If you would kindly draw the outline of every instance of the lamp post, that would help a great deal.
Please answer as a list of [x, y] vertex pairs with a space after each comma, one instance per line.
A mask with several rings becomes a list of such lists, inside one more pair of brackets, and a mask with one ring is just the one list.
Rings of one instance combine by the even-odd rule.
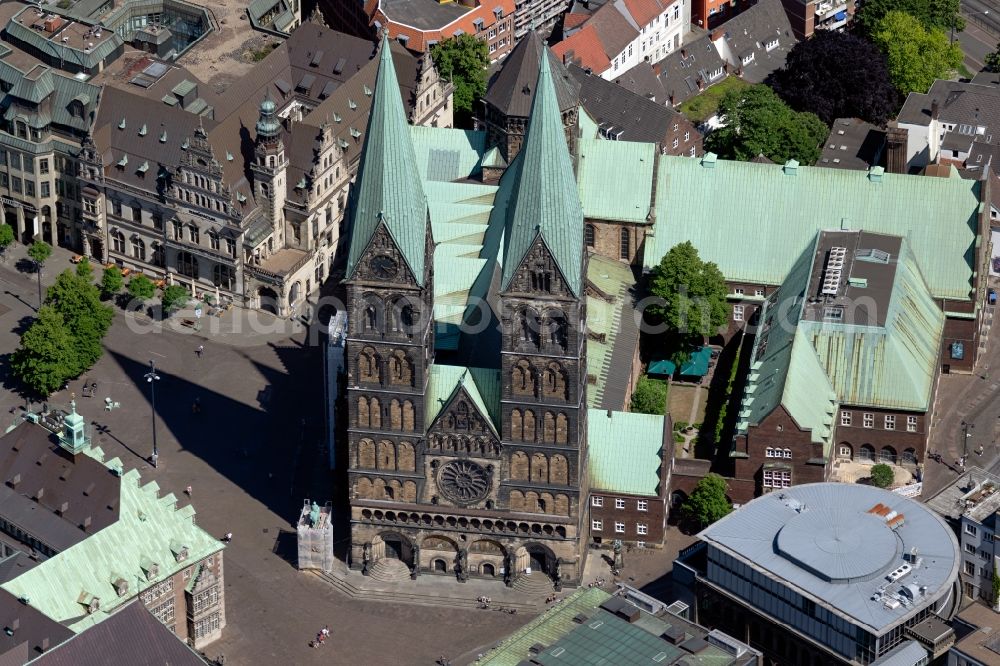
[[151, 393], [151, 406], [152, 428], [153, 450], [152, 448], [151, 462], [154, 468], [157, 468], [158, 457], [155, 400], [155, 383], [160, 380], [160, 376], [156, 372], [154, 361], [150, 359], [149, 364], [150, 370], [143, 376], [150, 385]]
[[961, 423], [963, 430], [963, 447], [962, 466], [964, 468], [967, 455], [968, 442], [972, 435], [969, 432], [970, 429], [974, 429], [974, 425], [963, 420]]

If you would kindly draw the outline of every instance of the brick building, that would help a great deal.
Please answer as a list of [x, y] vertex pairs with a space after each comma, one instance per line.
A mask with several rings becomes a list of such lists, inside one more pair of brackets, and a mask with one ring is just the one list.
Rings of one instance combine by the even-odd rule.
[[615, 539], [645, 547], [662, 545], [667, 517], [666, 492], [668, 488], [672, 445], [672, 423], [669, 416], [664, 417], [645, 414], [607, 411], [592, 409], [588, 417], [590, 462], [589, 467], [591, 494], [589, 504], [591, 542], [608, 546]]

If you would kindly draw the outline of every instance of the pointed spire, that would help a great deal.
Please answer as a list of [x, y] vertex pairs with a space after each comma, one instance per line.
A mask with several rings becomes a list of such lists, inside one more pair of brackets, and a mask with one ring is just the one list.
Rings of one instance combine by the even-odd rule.
[[538, 79], [525, 139], [510, 174], [515, 178], [513, 199], [508, 216], [507, 243], [502, 284], [505, 290], [534, 241], [540, 237], [560, 269], [570, 289], [578, 296], [582, 296], [583, 215], [571, 157], [568, 148], [562, 116], [552, 78], [549, 57], [540, 57]]
[[380, 48], [378, 70], [358, 174], [352, 194], [350, 248], [348, 258], [347, 276], [352, 276], [363, 253], [380, 224], [384, 224], [407, 263], [418, 284], [423, 284], [425, 264], [425, 242], [429, 229], [426, 197], [423, 191], [420, 174], [387, 36], [383, 35]]

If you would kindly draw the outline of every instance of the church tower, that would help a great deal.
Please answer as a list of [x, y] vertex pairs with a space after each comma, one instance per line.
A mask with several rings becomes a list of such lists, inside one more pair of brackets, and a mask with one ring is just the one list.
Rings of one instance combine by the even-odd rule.
[[[583, 249], [583, 215], [550, 63], [545, 51], [539, 61], [537, 84], [524, 143], [503, 179], [515, 179], [506, 218], [504, 257], [500, 288], [502, 334], [501, 367], [502, 432], [503, 452], [508, 473], [502, 485], [510, 510], [568, 516], [575, 519], [562, 544], [553, 547], [563, 578], [579, 578], [586, 509], [581, 503], [586, 496], [586, 356], [584, 288], [586, 254]], [[546, 505], [554, 497], [562, 499], [553, 506]], [[545, 563], [551, 572], [555, 563]]]
[[[349, 323], [345, 351], [349, 408], [349, 473], [352, 490], [352, 566], [361, 567], [364, 544], [370, 544], [380, 529], [371, 516], [387, 503], [414, 503], [423, 481], [419, 459], [425, 429], [425, 399], [434, 343], [432, 320], [433, 290], [432, 278], [433, 244], [429, 213], [388, 41], [383, 37], [373, 100], [358, 174], [351, 193], [348, 212], [350, 234], [345, 279]], [[413, 553], [397, 553], [407, 559]]]
[[277, 108], [275, 103], [268, 94], [259, 106], [259, 117], [255, 126], [256, 132], [255, 155], [250, 167], [254, 175], [254, 188], [257, 201], [261, 205], [272, 225], [279, 248], [283, 242], [283, 213], [287, 191], [286, 174], [288, 163], [282, 138], [282, 126], [276, 114]]

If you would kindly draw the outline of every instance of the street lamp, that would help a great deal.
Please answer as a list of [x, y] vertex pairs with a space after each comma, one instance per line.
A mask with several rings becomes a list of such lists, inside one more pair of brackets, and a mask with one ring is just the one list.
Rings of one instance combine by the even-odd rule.
[[967, 454], [968, 442], [972, 435], [969, 432], [970, 429], [974, 429], [974, 424], [968, 423], [963, 420], [961, 423], [963, 430], [963, 453], [962, 462], [963, 468], [966, 458], [967, 460]]
[[152, 426], [153, 446], [151, 460], [153, 467], [156, 468], [158, 459], [157, 436], [156, 421], [155, 398], [155, 383], [160, 380], [160, 376], [156, 372], [154, 361], [150, 359], [149, 364], [150, 370], [143, 376], [150, 385], [151, 393], [151, 408]]
[[[957, 17], [953, 17], [951, 24], [951, 31], [950, 44], [954, 44], [955, 38], [955, 25]], [[986, 16], [990, 14], [990, 10], [983, 10], [985, 11], [973, 12], [976, 16], [981, 15]]]

